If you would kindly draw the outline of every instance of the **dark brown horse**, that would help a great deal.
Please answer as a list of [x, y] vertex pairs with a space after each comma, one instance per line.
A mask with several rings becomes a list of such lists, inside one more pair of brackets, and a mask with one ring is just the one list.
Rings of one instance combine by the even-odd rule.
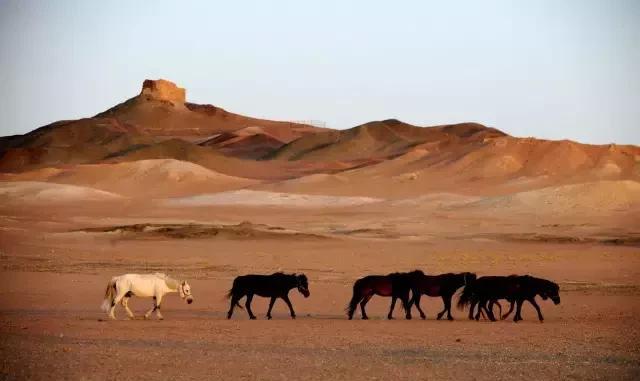
[[397, 299], [400, 299], [403, 307], [406, 313], [406, 319], [411, 319], [409, 300], [409, 296], [411, 288], [411, 273], [393, 273], [386, 275], [374, 275], [366, 276], [357, 280], [354, 284], [353, 289], [353, 296], [347, 309], [348, 318], [351, 320], [359, 302], [361, 310], [362, 319], [367, 320], [368, 318], [365, 307], [369, 300], [375, 295], [387, 297], [392, 297], [392, 300], [389, 312], [387, 316], [388, 319], [393, 319], [393, 312]]
[[500, 307], [500, 313], [502, 312], [501, 305], [497, 302], [501, 299], [505, 299], [511, 302], [513, 306], [515, 296], [517, 292], [517, 280], [518, 276], [513, 275], [509, 276], [487, 276], [478, 278], [474, 283], [469, 285], [464, 289], [459, 298], [458, 307], [462, 308], [466, 305], [470, 305], [469, 314], [469, 319], [479, 320], [482, 314], [492, 321], [496, 321], [493, 311], [493, 305], [497, 303]]
[[514, 319], [515, 322], [522, 320], [521, 312], [522, 304], [527, 301], [534, 306], [541, 322], [544, 320], [540, 308], [535, 299], [537, 295], [541, 296], [543, 300], [551, 299], [556, 305], [560, 303], [559, 286], [554, 282], [544, 279], [533, 277], [528, 275], [522, 276], [513, 275], [504, 277], [483, 277], [479, 278], [473, 283], [466, 286], [461, 295], [458, 304], [459, 308], [469, 304], [478, 306], [478, 312], [474, 318], [478, 321], [481, 310], [483, 310], [492, 322], [496, 320], [492, 311], [492, 304], [501, 299], [505, 299], [511, 303], [510, 310], [502, 317], [505, 318], [513, 311], [514, 302], [517, 307]]
[[502, 307], [499, 302], [500, 299], [506, 299], [511, 302], [511, 306], [515, 305], [513, 297], [516, 291], [514, 288], [515, 284], [516, 275], [509, 276], [487, 276], [479, 278], [472, 284], [465, 288], [461, 294], [458, 304], [459, 309], [468, 304], [470, 306], [469, 311], [469, 320], [479, 320], [481, 315], [495, 322], [495, 317], [493, 313], [493, 305], [497, 303], [501, 315], [502, 311]]
[[477, 278], [476, 274], [467, 272], [454, 274], [450, 273], [432, 276], [426, 275], [420, 270], [412, 272], [412, 292], [413, 296], [410, 305], [414, 304], [420, 313], [421, 319], [426, 319], [426, 315], [420, 307], [420, 301], [422, 294], [433, 297], [442, 297], [444, 305], [444, 309], [436, 315], [439, 321], [447, 312], [447, 320], [454, 320], [451, 314], [451, 302], [454, 294], [459, 288], [474, 282]]
[[305, 298], [310, 296], [307, 277], [303, 274], [285, 274], [280, 272], [269, 275], [251, 275], [239, 276], [234, 279], [232, 289], [228, 292], [227, 297], [231, 299], [230, 308], [227, 315], [228, 320], [232, 317], [234, 307], [242, 308], [238, 303], [241, 298], [246, 296], [245, 306], [251, 320], [256, 319], [251, 309], [251, 302], [254, 295], [271, 298], [267, 314], [268, 319], [272, 319], [271, 312], [274, 304], [277, 298], [283, 299], [289, 308], [290, 312], [291, 318], [295, 319], [296, 316], [290, 300], [288, 294], [291, 289], [296, 288]]

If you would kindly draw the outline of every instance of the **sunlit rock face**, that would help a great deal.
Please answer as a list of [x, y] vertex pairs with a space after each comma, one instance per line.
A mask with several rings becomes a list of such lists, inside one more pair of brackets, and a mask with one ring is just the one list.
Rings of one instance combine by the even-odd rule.
[[177, 86], [177, 85], [172, 82], [161, 79], [157, 80], [150, 80], [148, 79], [144, 81], [142, 88], [141, 95], [149, 99], [171, 102], [175, 104], [183, 104], [186, 100], [186, 90]]

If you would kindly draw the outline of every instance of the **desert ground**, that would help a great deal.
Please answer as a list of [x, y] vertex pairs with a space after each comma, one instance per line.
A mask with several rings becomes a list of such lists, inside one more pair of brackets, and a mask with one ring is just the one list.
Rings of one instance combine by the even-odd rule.
[[[632, 380], [640, 378], [640, 146], [596, 145], [515, 137], [474, 122], [423, 128], [392, 119], [371, 122], [345, 130], [332, 130], [298, 123], [268, 121], [235, 114], [218, 107], [186, 102], [186, 91], [167, 81], [145, 81], [140, 94], [94, 117], [53, 123], [26, 134], [0, 138], [0, 380], [76, 379], [80, 380], [165, 379], [371, 380], [378, 379], [593, 379]], [[345, 312], [354, 281], [363, 276], [417, 269], [430, 274], [468, 271], [483, 275], [529, 274], [559, 283], [561, 304], [539, 300], [546, 320], [539, 322], [532, 306], [524, 304], [522, 321], [468, 321], [466, 311], [454, 310], [455, 322], [435, 320], [443, 302], [438, 298], [422, 298], [428, 319], [405, 320], [399, 305], [392, 322], [386, 319], [390, 298], [374, 297], [367, 307], [371, 320], [347, 320]], [[114, 322], [100, 308], [108, 281], [117, 274], [163, 272], [191, 283], [195, 302], [189, 306], [173, 293], [163, 303], [164, 321], [141, 318], [153, 301], [134, 297], [129, 304], [139, 318], [129, 321], [120, 306]], [[298, 319], [292, 320], [283, 301], [276, 302], [273, 321], [265, 318], [268, 300], [256, 297], [252, 306], [259, 320], [249, 320], [245, 311], [237, 309], [231, 321], [225, 318], [230, 303], [225, 297], [236, 275], [268, 274], [278, 271], [308, 275], [311, 297], [290, 291]]]
[[[640, 373], [640, 257], [637, 215], [626, 214], [592, 219], [521, 216], [400, 204], [392, 206], [385, 202], [334, 206], [323, 204], [259, 205], [260, 197], [251, 205], [170, 206], [163, 202], [96, 200], [77, 203], [3, 205], [2, 210], [2, 282], [0, 294], [1, 372], [3, 379], [324, 379], [473, 379], [525, 377], [543, 379], [636, 379]], [[524, 305], [524, 322], [467, 321], [466, 311], [454, 311], [455, 322], [433, 320], [442, 305], [441, 299], [424, 298], [428, 320], [404, 320], [399, 306], [394, 321], [385, 320], [388, 298], [375, 297], [369, 305], [371, 321], [347, 320], [344, 312], [354, 280], [361, 276], [418, 268], [430, 273], [473, 271], [480, 275], [526, 273], [555, 280], [561, 287], [562, 304], [541, 303], [546, 322], [538, 323], [532, 306]], [[124, 310], [117, 310], [119, 321], [110, 321], [99, 308], [107, 281], [118, 273], [163, 271], [191, 282], [196, 302], [188, 306], [174, 294], [167, 298], [163, 308], [165, 320], [125, 320]], [[265, 320], [266, 299], [255, 298], [253, 308], [260, 320], [249, 321], [245, 311], [237, 310], [232, 320], [225, 319], [229, 303], [224, 297], [236, 275], [248, 273], [268, 273], [278, 271], [305, 273], [309, 278], [311, 295], [307, 300], [294, 290], [290, 293], [299, 318], [290, 320], [285, 304], [277, 301], [273, 321]], [[150, 308], [150, 299], [131, 299], [137, 315]], [[172, 226], [177, 234], [156, 233], [152, 226]], [[147, 228], [124, 228], [147, 223]]]

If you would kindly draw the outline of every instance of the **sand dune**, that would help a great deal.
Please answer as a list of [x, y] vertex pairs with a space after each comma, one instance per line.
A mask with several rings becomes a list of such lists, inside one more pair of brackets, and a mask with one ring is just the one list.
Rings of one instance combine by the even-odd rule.
[[36, 203], [49, 204], [74, 202], [97, 201], [111, 201], [123, 199], [120, 195], [113, 193], [87, 187], [63, 184], [29, 181], [16, 181], [14, 182], [0, 182], [0, 203], [5, 204]]
[[572, 214], [592, 214], [616, 212], [631, 212], [635, 210], [640, 211], [640, 182], [628, 180], [621, 181], [602, 181], [550, 187], [508, 195], [488, 198], [466, 204], [465, 207], [483, 211], [516, 212], [525, 212], [539, 214]]
[[88, 164], [62, 168], [38, 170], [15, 175], [4, 178], [14, 180], [34, 180], [68, 184], [82, 185], [130, 196], [149, 196], [158, 197], [173, 196], [203, 192], [216, 192], [244, 187], [256, 183], [256, 181], [217, 173], [201, 166], [189, 162], [170, 159], [158, 159], [156, 160], [144, 160], [110, 164]]
[[389, 204], [394, 207], [400, 206], [404, 206], [424, 208], [434, 208], [434, 209], [455, 207], [460, 206], [464, 206], [482, 199], [481, 197], [473, 196], [469, 196], [451, 193], [433, 193], [413, 198], [409, 198], [391, 201]]
[[[497, 196], [486, 196], [426, 190], [424, 194], [413, 197], [400, 197], [384, 202], [390, 207], [407, 207], [425, 209], [465, 210], [477, 213], [487, 213], [491, 216], [495, 213], [514, 213], [582, 215], [622, 212], [627, 213], [640, 212], [640, 182], [629, 180], [604, 180], [600, 181], [547, 187]], [[380, 192], [366, 191], [362, 184], [355, 185], [337, 175], [313, 175], [306, 178], [259, 186], [260, 189], [279, 189], [285, 191], [291, 191], [295, 189], [311, 189], [310, 192], [330, 189], [337, 194], [342, 189], [350, 189], [361, 194], [392, 194], [389, 190]], [[382, 200], [384, 198], [343, 196], [335, 195], [336, 199], [359, 199]], [[233, 194], [233, 198], [241, 200], [243, 195], [251, 199], [254, 193]], [[263, 198], [281, 194], [272, 192], [255, 192]], [[231, 202], [225, 197], [215, 200], [220, 203]], [[290, 195], [294, 199], [303, 195]], [[311, 198], [320, 197], [315, 192], [316, 196], [306, 196]], [[373, 180], [367, 184], [374, 184]]]
[[258, 184], [250, 189], [268, 191], [272, 192], [295, 193], [300, 193], [314, 195], [325, 194], [330, 195], [337, 190], [342, 189], [349, 186], [349, 181], [345, 176], [330, 174], [313, 174], [295, 178], [293, 179], [269, 183]]
[[338, 207], [360, 205], [373, 203], [381, 201], [380, 199], [365, 197], [345, 197], [323, 196], [272, 192], [248, 190], [239, 190], [214, 194], [210, 194], [170, 199], [165, 202], [166, 205], [175, 206], [196, 206], [217, 205], [278, 206], [305, 207]]
[[538, 214], [590, 214], [640, 211], [640, 182], [628, 180], [612, 181], [601, 181], [549, 187], [499, 196], [485, 197], [473, 196], [450, 193], [432, 193], [417, 197], [390, 201], [390, 206], [406, 206], [424, 208], [466, 210], [487, 213], [505, 213], [522, 212]]

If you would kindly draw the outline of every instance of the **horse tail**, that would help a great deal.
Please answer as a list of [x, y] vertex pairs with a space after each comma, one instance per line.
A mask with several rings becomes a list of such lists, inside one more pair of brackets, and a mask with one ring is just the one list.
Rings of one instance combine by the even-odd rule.
[[467, 284], [462, 290], [459, 296], [457, 307], [462, 310], [463, 309], [471, 303], [474, 297], [474, 292], [473, 287], [471, 284]]
[[357, 307], [358, 303], [362, 300], [361, 288], [362, 288], [363, 279], [359, 279], [354, 283], [353, 288], [353, 295], [346, 309], [344, 310], [349, 314], [347, 315], [352, 316]]
[[406, 295], [407, 297], [407, 303], [402, 303], [403, 310], [407, 313], [409, 314], [411, 311], [414, 301], [413, 294], [414, 296], [412, 289], [408, 290]]
[[115, 278], [112, 278], [109, 282], [106, 289], [103, 302], [102, 303], [101, 308], [104, 312], [108, 312], [111, 307], [113, 304], [115, 298], [116, 288], [116, 283]]
[[[238, 290], [237, 278], [234, 280], [232, 288], [230, 289], [226, 295], [227, 300], [228, 299], [232, 298], [232, 297]], [[243, 308], [238, 302], [238, 300], [235, 301], [235, 306], [241, 309], [243, 309]]]

